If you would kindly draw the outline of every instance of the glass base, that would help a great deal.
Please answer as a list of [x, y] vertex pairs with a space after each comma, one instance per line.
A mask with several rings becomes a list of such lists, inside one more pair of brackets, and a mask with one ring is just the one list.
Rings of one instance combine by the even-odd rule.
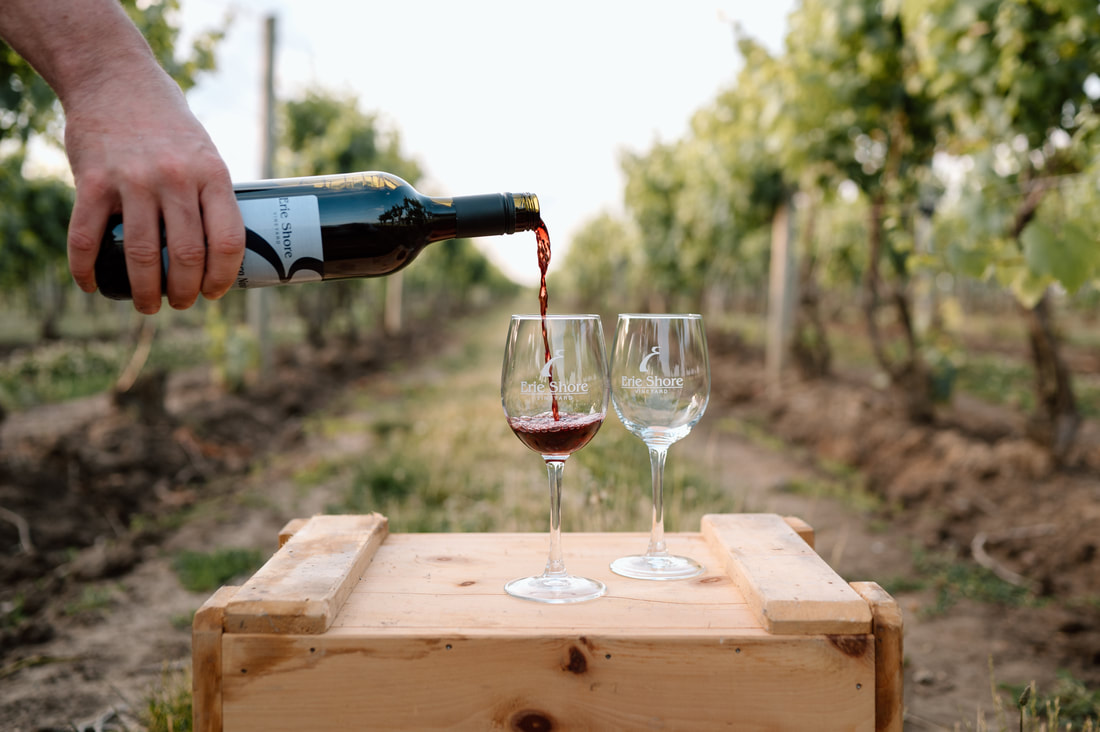
[[507, 583], [504, 588], [507, 593], [518, 598], [547, 603], [559, 604], [581, 602], [598, 598], [606, 593], [606, 586], [600, 581], [571, 575], [557, 576], [538, 575], [514, 580]]
[[613, 572], [622, 576], [638, 579], [655, 580], [674, 580], [691, 578], [702, 574], [705, 570], [699, 562], [687, 557], [668, 555], [651, 556], [647, 555], [634, 555], [620, 558], [612, 562], [610, 567]]

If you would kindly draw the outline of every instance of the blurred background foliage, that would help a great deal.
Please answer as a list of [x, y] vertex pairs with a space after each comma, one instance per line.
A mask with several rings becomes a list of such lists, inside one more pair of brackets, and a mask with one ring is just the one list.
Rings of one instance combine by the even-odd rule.
[[[1095, 384], [1075, 375], [1064, 357], [1067, 346], [1098, 347], [1087, 339], [1100, 297], [1097, 101], [1100, 91], [1100, 15], [1093, 0], [802, 0], [791, 14], [785, 49], [773, 54], [734, 25], [731, 38], [744, 62], [733, 84], [696, 113], [684, 138], [623, 154], [625, 213], [600, 213], [581, 230], [553, 266], [553, 286], [582, 308], [598, 310], [702, 310], [715, 328], [756, 332], [744, 319], [762, 316], [767, 305], [770, 261], [777, 213], [788, 214], [798, 273], [798, 312], [790, 344], [840, 351], [848, 363], [859, 358], [907, 396], [911, 417], [925, 419], [969, 365], [965, 346], [978, 322], [1014, 322], [1006, 331], [1030, 361], [1025, 368], [1036, 433], [1058, 456], [1071, 446], [1081, 416], [1095, 412]], [[16, 54], [0, 46], [0, 274], [5, 312], [0, 341], [8, 358], [0, 372], [0, 404], [15, 410], [52, 397], [32, 395], [28, 349], [46, 339], [64, 338], [77, 349], [91, 340], [116, 339], [121, 362], [138, 326], [127, 306], [84, 295], [68, 284], [64, 238], [73, 193], [66, 182], [37, 174], [27, 157], [31, 140], [59, 143], [61, 112], [51, 92]], [[435, 246], [398, 278], [277, 288], [273, 309], [277, 340], [323, 344], [415, 327], [417, 320], [492, 303], [518, 290], [469, 241], [458, 241]], [[358, 99], [322, 90], [279, 104], [276, 175], [293, 176], [352, 170], [387, 169], [418, 185], [425, 171], [402, 151], [399, 131], [386, 128]], [[178, 47], [177, 0], [123, 1], [163, 63], [186, 91], [215, 66], [217, 47], [229, 18], [186, 48]], [[162, 314], [160, 331], [198, 331], [195, 360], [256, 350], [226, 342], [249, 339], [243, 298], [238, 293], [188, 312]], [[821, 353], [811, 361], [825, 374], [838, 362]], [[396, 301], [402, 312], [396, 322], [385, 315]], [[154, 358], [168, 349], [161, 337], [153, 346]]]

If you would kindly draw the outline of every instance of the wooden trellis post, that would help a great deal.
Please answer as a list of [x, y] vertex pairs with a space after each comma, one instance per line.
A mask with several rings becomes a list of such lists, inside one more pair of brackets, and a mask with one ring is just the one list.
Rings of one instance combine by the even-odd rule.
[[793, 207], [789, 201], [785, 201], [776, 209], [772, 224], [771, 249], [766, 338], [766, 372], [770, 388], [777, 389], [781, 386], [781, 374], [789, 361], [791, 332], [798, 300], [797, 260], [793, 238]]

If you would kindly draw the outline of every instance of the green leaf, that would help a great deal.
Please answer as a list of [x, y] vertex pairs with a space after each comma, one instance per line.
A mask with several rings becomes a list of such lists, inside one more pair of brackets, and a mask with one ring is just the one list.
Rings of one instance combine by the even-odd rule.
[[1011, 284], [1010, 288], [1017, 300], [1027, 308], [1032, 308], [1037, 304], [1054, 280], [1049, 276], [1040, 276], [1027, 269], [1020, 269]]
[[1034, 221], [1020, 234], [1028, 267], [1035, 276], [1048, 276], [1059, 282], [1071, 293], [1075, 292], [1092, 277], [1100, 254], [1096, 240], [1077, 221], [1066, 221], [1059, 232], [1044, 221]]
[[1057, 236], [1052, 227], [1040, 220], [1034, 220], [1020, 233], [1020, 240], [1024, 250], [1027, 265], [1031, 271], [1037, 274], [1053, 274], [1052, 258], [1056, 258]]
[[948, 247], [946, 253], [947, 264], [951, 270], [960, 274], [977, 279], [983, 278], [990, 261], [988, 252], [967, 247], [953, 241]]

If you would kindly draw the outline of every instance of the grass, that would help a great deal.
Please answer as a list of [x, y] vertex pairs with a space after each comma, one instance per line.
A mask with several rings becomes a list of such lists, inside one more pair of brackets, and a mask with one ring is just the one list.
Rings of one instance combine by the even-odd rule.
[[182, 585], [191, 592], [212, 592], [235, 577], [250, 574], [264, 563], [264, 555], [257, 549], [223, 548], [208, 552], [183, 551], [177, 554], [173, 562], [173, 567]]
[[[62, 341], [38, 342], [35, 330], [36, 317], [28, 313], [24, 305], [0, 298], [7, 316], [0, 326], [0, 405], [9, 410], [16, 411], [100, 393], [112, 387], [133, 354], [135, 340], [133, 333], [141, 321], [130, 303], [113, 303], [93, 295], [80, 307], [70, 307], [60, 323]], [[227, 298], [218, 302], [200, 302], [188, 311], [163, 310], [157, 317], [157, 330], [145, 368], [171, 371], [201, 365], [211, 365], [217, 374], [227, 377], [226, 371], [240, 371], [250, 335], [227, 331], [227, 312], [240, 303]], [[301, 324], [294, 318], [274, 317], [271, 321], [277, 325], [270, 335], [274, 343], [299, 343], [303, 337]]]
[[[960, 362], [957, 373], [955, 388], [988, 402], [1013, 408], [1031, 414], [1035, 409], [1034, 370], [1030, 362], [1014, 360], [1001, 356], [968, 356]], [[1073, 387], [1081, 415], [1086, 418], [1100, 418], [1100, 380], [1094, 374], [1073, 374]]]
[[932, 604], [921, 609], [920, 613], [926, 617], [942, 616], [963, 599], [984, 603], [1016, 607], [1035, 606], [1042, 601], [1025, 588], [1014, 585], [1003, 580], [990, 571], [949, 551], [930, 552], [918, 547], [913, 554], [913, 565], [914, 575], [902, 575], [883, 579], [881, 583], [885, 590], [892, 594], [929, 590], [933, 591], [934, 600]]
[[970, 356], [963, 360], [958, 369], [956, 388], [986, 401], [1013, 407], [1030, 412], [1034, 406], [1033, 379], [1033, 370], [1030, 364], [1014, 361], [998, 356]]
[[151, 689], [144, 698], [142, 707], [138, 711], [138, 720], [145, 732], [190, 732], [193, 727], [192, 713], [193, 701], [190, 669], [173, 671], [166, 667], [162, 673], [160, 683]]
[[1091, 690], [1081, 681], [1068, 672], [1060, 671], [1050, 692], [1039, 691], [1034, 682], [1024, 687], [1005, 686], [1017, 700], [1017, 707], [1024, 723], [1030, 720], [1045, 723], [1047, 729], [1096, 729], [1100, 718], [1100, 690]]
[[999, 684], [996, 680], [992, 660], [990, 660], [990, 685], [994, 705], [992, 721], [980, 712], [974, 724], [956, 725], [956, 729], [972, 729], [978, 732], [1050, 732], [1097, 732], [1100, 728], [1100, 691], [1088, 689], [1084, 683], [1066, 671], [1059, 672], [1051, 690], [1041, 690], [1034, 681], [1024, 685]]
[[834, 500], [860, 514], [869, 514], [881, 508], [883, 502], [881, 497], [866, 489], [862, 481], [855, 481], [832, 477], [823, 478], [797, 478], [791, 479], [780, 485], [775, 489], [781, 492], [815, 498], [826, 498]]
[[[60, 342], [23, 351], [0, 362], [0, 402], [9, 409], [20, 410], [50, 403], [55, 403], [100, 393], [112, 387], [130, 358], [133, 347], [126, 338], [113, 341]], [[176, 369], [205, 363], [206, 357], [201, 331], [182, 331], [169, 338], [155, 338], [146, 368]]]
[[86, 585], [82, 589], [78, 598], [64, 605], [63, 614], [71, 617], [95, 614], [108, 609], [115, 603], [117, 593], [116, 588], [98, 585]]

